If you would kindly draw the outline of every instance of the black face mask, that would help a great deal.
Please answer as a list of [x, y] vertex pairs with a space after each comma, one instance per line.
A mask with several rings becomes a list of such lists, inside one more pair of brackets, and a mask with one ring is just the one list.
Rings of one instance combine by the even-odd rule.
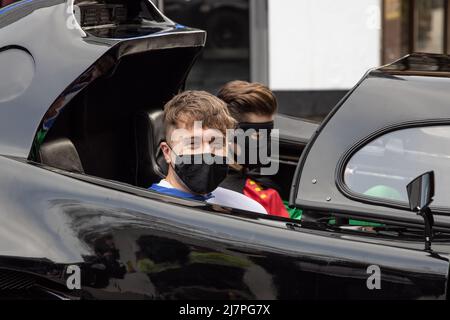
[[[235, 138], [235, 144], [239, 141], [243, 141], [245, 145], [240, 145], [245, 155], [242, 160], [236, 153], [235, 156], [235, 161], [238, 163], [251, 170], [258, 168], [270, 166], [270, 162], [268, 162], [271, 155], [271, 132], [274, 128], [274, 121], [261, 123], [239, 123], [237, 129], [242, 129], [244, 132], [244, 139], [239, 139], [239, 134]], [[258, 139], [251, 141], [253, 139], [245, 134], [249, 129], [253, 129], [258, 135]], [[265, 157], [261, 158], [260, 154], [265, 155]]]
[[228, 173], [228, 166], [226, 162], [226, 157], [216, 156], [210, 153], [190, 155], [184, 155], [180, 156], [175, 153], [176, 157], [175, 165], [173, 167], [178, 177], [189, 190], [196, 194], [202, 195], [207, 194], [215, 190], [225, 179]]

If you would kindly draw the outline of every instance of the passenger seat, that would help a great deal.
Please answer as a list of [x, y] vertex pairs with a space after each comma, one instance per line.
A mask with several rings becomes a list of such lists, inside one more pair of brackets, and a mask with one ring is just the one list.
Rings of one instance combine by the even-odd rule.
[[163, 111], [159, 110], [147, 111], [138, 113], [135, 118], [136, 167], [135, 170], [135, 184], [140, 187], [147, 188], [156, 183], [166, 176], [168, 170], [168, 166], [166, 162], [159, 144], [165, 139], [165, 133], [163, 119]]
[[58, 139], [47, 142], [42, 145], [39, 150], [38, 155], [38, 161], [43, 164], [48, 166], [67, 171], [77, 173], [84, 173], [83, 167], [78, 153], [72, 141], [67, 138], [58, 138]]

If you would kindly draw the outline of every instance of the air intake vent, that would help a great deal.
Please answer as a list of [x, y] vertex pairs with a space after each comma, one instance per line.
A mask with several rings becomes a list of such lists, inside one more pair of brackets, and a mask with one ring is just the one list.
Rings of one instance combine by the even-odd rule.
[[35, 279], [32, 276], [19, 272], [11, 270], [0, 270], [0, 291], [5, 290], [20, 290], [32, 288], [35, 283]]

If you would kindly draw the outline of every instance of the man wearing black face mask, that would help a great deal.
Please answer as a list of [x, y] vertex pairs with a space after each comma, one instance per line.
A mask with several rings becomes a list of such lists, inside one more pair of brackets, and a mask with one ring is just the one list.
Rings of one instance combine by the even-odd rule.
[[263, 206], [239, 193], [219, 187], [228, 174], [228, 165], [226, 159], [227, 154], [226, 129], [235, 127], [235, 121], [230, 115], [224, 102], [209, 93], [201, 91], [187, 91], [176, 96], [165, 105], [164, 112], [164, 120], [166, 139], [161, 146], [165, 159], [169, 166], [167, 177], [157, 184], [152, 185], [150, 189], [157, 192], [187, 199], [202, 201], [226, 207], [231, 207], [265, 214], [267, 213]]
[[267, 164], [260, 157], [261, 153], [270, 156], [270, 134], [274, 126], [274, 117], [277, 111], [277, 102], [275, 96], [269, 88], [259, 83], [250, 83], [243, 81], [233, 81], [225, 85], [218, 93], [218, 97], [226, 103], [230, 113], [238, 123], [237, 127], [235, 151], [237, 163], [230, 165], [230, 173], [226, 180], [221, 184], [222, 187], [239, 192], [263, 205], [269, 214], [284, 217], [298, 219], [302, 216], [300, 210], [290, 209], [280, 196], [277, 185], [269, 178], [259, 175], [258, 169]]

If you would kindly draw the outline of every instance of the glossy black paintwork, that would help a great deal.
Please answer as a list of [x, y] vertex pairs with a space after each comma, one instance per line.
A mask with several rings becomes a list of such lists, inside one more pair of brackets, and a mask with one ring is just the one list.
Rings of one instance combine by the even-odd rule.
[[[163, 17], [164, 22], [156, 26], [159, 31], [142, 37], [121, 39], [100, 38], [64, 27], [70, 11], [66, 3], [34, 0], [0, 14], [0, 48], [6, 50], [13, 46], [23, 49], [34, 57], [35, 73], [32, 83], [23, 94], [13, 100], [0, 103], [0, 204], [0, 297], [82, 298], [213, 299], [298, 299], [329, 298], [376, 299], [380, 298], [443, 299], [447, 296], [448, 263], [449, 243], [444, 241], [434, 244], [434, 254], [424, 252], [421, 237], [403, 238], [333, 229], [320, 224], [299, 223], [283, 219], [174, 198], [112, 181], [50, 169], [27, 160], [34, 138], [39, 139], [58, 118], [59, 111], [78, 93], [98, 77], [107, 75], [125, 55], [173, 48], [201, 48], [206, 37], [203, 32], [181, 27]], [[303, 143], [316, 128], [312, 124], [296, 136], [292, 119], [278, 119], [288, 126], [285, 137], [295, 145]], [[68, 265], [78, 265], [82, 272], [82, 290], [69, 290], [66, 285]], [[369, 290], [366, 284], [368, 266], [377, 264], [382, 270], [381, 290]]]
[[[223, 298], [227, 299], [254, 298], [310, 299], [315, 298], [445, 298], [448, 260], [437, 255], [433, 256], [421, 250], [419, 241], [416, 248], [409, 248], [396, 241], [333, 233], [318, 229], [289, 229], [283, 219], [267, 219], [262, 216], [209, 208], [199, 203], [180, 201], [145, 191], [144, 197], [109, 188], [78, 180], [12, 159], [1, 158], [0, 188], [10, 192], [0, 194], [1, 207], [11, 209], [1, 211], [0, 240], [0, 268], [27, 271], [54, 281], [53, 291], [72, 297], [99, 298]], [[82, 266], [83, 281], [81, 292], [64, 289], [64, 267], [71, 264]], [[372, 264], [381, 265], [383, 291], [369, 291], [366, 286], [367, 277], [366, 268]], [[28, 201], [19, 201], [26, 194]], [[7, 188], [13, 184], [22, 188]]]
[[277, 114], [275, 118], [275, 126], [279, 131], [280, 139], [287, 141], [293, 144], [298, 144], [303, 145], [307, 144], [319, 126], [319, 124], [302, 119], [296, 118], [281, 114]]

